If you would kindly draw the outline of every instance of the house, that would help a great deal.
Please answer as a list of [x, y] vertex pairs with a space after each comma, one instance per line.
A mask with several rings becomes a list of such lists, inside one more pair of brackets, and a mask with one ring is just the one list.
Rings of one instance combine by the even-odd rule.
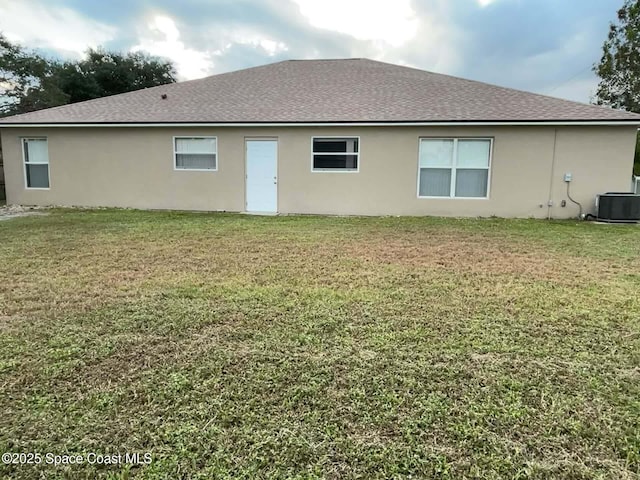
[[0, 201], [4, 201], [5, 199], [5, 190], [4, 171], [2, 153], [1, 148], [0, 150]]
[[0, 119], [8, 204], [102, 206], [189, 210], [317, 214], [480, 216], [576, 218], [580, 209], [569, 197], [581, 204], [583, 213], [593, 212], [596, 195], [607, 191], [628, 191], [640, 115], [554, 98], [366, 59], [292, 60]]

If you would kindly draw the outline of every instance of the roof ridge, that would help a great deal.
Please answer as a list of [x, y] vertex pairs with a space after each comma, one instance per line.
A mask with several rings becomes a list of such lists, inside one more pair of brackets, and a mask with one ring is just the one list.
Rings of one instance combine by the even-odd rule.
[[[375, 61], [364, 57], [346, 57], [344, 58], [333, 58], [311, 59], [298, 59], [300, 58], [292, 59], [287, 59], [282, 62], [312, 62], [335, 61], [349, 61], [358, 60]], [[268, 65], [273, 65], [276, 63], [283, 63], [281, 62], [276, 62]], [[379, 63], [384, 63], [383, 61]]]

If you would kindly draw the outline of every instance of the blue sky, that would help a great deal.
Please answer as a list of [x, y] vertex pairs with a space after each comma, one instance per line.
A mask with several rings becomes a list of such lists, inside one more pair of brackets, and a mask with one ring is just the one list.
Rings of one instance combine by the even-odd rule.
[[590, 67], [598, 61], [610, 21], [614, 20], [623, 0], [246, 0], [0, 0], [0, 30], [12, 40], [57, 56], [68, 58], [79, 57], [88, 46], [102, 46], [123, 51], [142, 49], [175, 61], [181, 79], [190, 79], [291, 58], [330, 58], [365, 57], [585, 102], [590, 100], [598, 82]]

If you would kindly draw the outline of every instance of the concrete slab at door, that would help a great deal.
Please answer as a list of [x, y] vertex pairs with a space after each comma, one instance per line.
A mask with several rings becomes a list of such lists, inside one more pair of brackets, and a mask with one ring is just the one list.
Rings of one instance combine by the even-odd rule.
[[277, 140], [246, 140], [246, 211], [260, 213], [277, 213]]

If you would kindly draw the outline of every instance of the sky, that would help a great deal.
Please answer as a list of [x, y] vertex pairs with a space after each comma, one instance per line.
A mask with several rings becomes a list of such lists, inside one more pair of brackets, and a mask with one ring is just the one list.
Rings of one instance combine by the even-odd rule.
[[363, 57], [583, 102], [591, 101], [598, 82], [590, 67], [599, 60], [610, 22], [614, 20], [623, 0], [0, 0], [0, 30], [11, 40], [49, 55], [64, 58], [80, 58], [87, 47], [103, 46], [109, 50], [130, 51], [141, 50], [171, 59], [176, 66], [179, 79], [186, 80], [288, 59], [343, 58]]

